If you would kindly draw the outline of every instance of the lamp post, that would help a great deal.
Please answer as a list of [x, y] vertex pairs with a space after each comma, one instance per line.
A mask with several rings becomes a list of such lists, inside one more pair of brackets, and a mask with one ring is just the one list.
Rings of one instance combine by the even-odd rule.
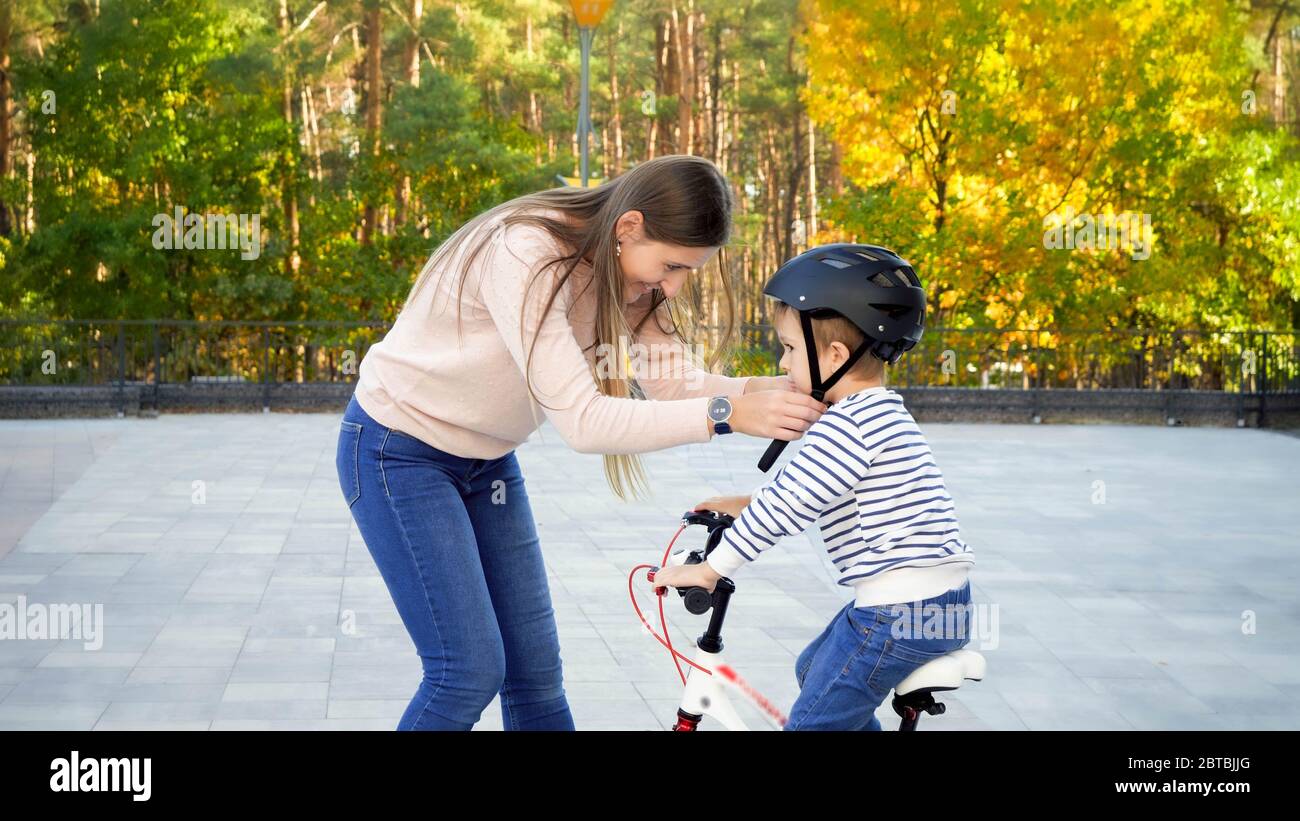
[[575, 14], [579, 27], [581, 51], [581, 95], [577, 129], [580, 148], [580, 173], [582, 186], [587, 187], [589, 180], [589, 138], [591, 134], [589, 87], [589, 61], [594, 29], [600, 22], [613, 4], [614, 0], [570, 0], [570, 4]]

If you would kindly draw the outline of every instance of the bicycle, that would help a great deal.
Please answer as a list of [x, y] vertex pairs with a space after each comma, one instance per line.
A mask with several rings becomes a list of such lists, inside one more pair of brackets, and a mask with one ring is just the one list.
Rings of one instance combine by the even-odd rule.
[[[663, 636], [657, 635], [642, 615], [633, 591], [633, 580], [638, 569], [650, 568], [646, 579], [652, 582], [658, 567], [643, 564], [634, 567], [628, 577], [633, 606], [645, 629], [671, 652], [685, 687], [672, 731], [695, 731], [705, 716], [713, 718], [728, 730], [749, 730], [727, 696], [728, 689], [736, 691], [753, 704], [768, 721], [781, 729], [787, 718], [725, 662], [721, 632], [736, 585], [727, 577], [720, 578], [711, 592], [699, 586], [676, 589], [688, 612], [698, 615], [713, 611], [706, 629], [697, 640], [693, 659], [680, 654], [671, 644], [663, 609], [667, 588], [659, 590], [659, 605]], [[895, 687], [891, 707], [900, 717], [899, 731], [915, 731], [922, 714], [941, 715], [947, 707], [933, 698], [935, 693], [957, 690], [966, 680], [981, 681], [986, 673], [986, 659], [976, 651], [960, 648], [920, 666]], [[667, 546], [661, 566], [702, 563], [719, 543], [726, 528], [734, 524], [734, 517], [722, 512], [692, 510], [683, 515], [679, 529]], [[678, 537], [690, 525], [704, 525], [709, 532], [704, 549], [671, 551]], [[679, 657], [695, 669], [683, 674]]]

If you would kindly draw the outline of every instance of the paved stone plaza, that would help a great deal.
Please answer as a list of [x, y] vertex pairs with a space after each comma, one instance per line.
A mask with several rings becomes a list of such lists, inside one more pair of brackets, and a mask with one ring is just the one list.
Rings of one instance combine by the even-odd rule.
[[[392, 729], [421, 678], [419, 660], [341, 497], [333, 466], [339, 415], [214, 414], [95, 420], [0, 421], [0, 604], [103, 604], [102, 648], [87, 651], [84, 640], [0, 639], [0, 729]], [[989, 675], [947, 697], [947, 714], [922, 720], [920, 729], [1300, 729], [1300, 541], [1296, 529], [1300, 438], [1255, 429], [923, 424], [953, 495], [965, 538], [974, 547], [973, 600], [997, 615], [997, 647], [983, 647]], [[518, 451], [538, 523], [560, 632], [566, 687], [578, 729], [662, 729], [672, 723], [681, 685], [667, 652], [642, 630], [627, 600], [627, 573], [635, 563], [657, 563], [683, 512], [710, 494], [748, 492], [763, 480], [755, 465], [766, 443], [737, 435], [644, 456], [657, 496], [645, 505], [621, 504], [605, 486], [599, 456], [572, 453], [548, 424]], [[728, 659], [766, 696], [786, 710], [796, 698], [793, 660], [851, 594], [831, 581], [832, 564], [805, 537], [789, 540], [740, 572], [725, 635]], [[674, 640], [687, 646], [705, 624], [672, 602]], [[499, 702], [492, 703], [477, 728], [500, 729]], [[878, 713], [887, 730], [898, 722], [886, 703]], [[765, 727], [753, 709], [740, 707], [751, 726]]]

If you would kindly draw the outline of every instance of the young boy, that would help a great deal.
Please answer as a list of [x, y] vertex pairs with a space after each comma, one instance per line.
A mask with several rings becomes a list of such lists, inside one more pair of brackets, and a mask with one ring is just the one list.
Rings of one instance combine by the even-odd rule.
[[[854, 596], [797, 658], [795, 674], [801, 689], [784, 729], [881, 730], [875, 711], [898, 683], [920, 665], [969, 643], [969, 572], [974, 562], [970, 547], [962, 541], [952, 501], [926, 441], [899, 395], [885, 386], [885, 368], [919, 340], [924, 316], [924, 291], [908, 263], [878, 246], [839, 244], [812, 249], [782, 266], [763, 291], [777, 298], [774, 324], [785, 350], [779, 365], [804, 393], [820, 387], [830, 408], [806, 432], [800, 451], [752, 496], [712, 497], [694, 509], [722, 511], [738, 517], [704, 563], [658, 569], [652, 587], [714, 587], [719, 578], [729, 576], [777, 542], [816, 525], [839, 574], [838, 583], [853, 588]], [[933, 614], [932, 604], [944, 615], [938, 638], [933, 623], [915, 636], [916, 613]]]

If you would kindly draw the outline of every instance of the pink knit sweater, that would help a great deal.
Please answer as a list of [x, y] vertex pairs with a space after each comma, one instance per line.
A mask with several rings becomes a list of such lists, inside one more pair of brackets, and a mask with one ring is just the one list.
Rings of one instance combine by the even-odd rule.
[[[519, 321], [528, 282], [547, 259], [559, 253], [559, 243], [545, 230], [529, 225], [505, 226], [496, 218], [479, 229], [491, 235], [460, 289], [460, 267], [452, 278], [435, 269], [413, 302], [400, 312], [387, 336], [369, 349], [361, 363], [355, 396], [363, 409], [378, 422], [449, 453], [466, 458], [495, 459], [520, 446], [548, 418], [568, 446], [582, 453], [641, 453], [711, 439], [706, 410], [711, 396], [742, 394], [749, 377], [727, 377], [698, 369], [679, 341], [660, 330], [661, 321], [652, 316], [627, 346], [637, 379], [650, 401], [601, 395], [590, 368], [598, 363], [594, 342], [595, 293], [601, 284], [592, 281], [592, 266], [582, 262], [563, 287], [541, 325], [531, 363], [532, 388], [542, 405], [531, 399], [524, 380], [524, 368], [540, 316], [563, 266], [553, 266], [529, 289], [522, 327]], [[624, 306], [631, 328], [647, 312], [651, 295]], [[461, 338], [458, 342], [456, 300], [461, 293]], [[461, 266], [465, 245], [445, 264]], [[618, 368], [618, 356], [612, 356], [601, 367]]]

